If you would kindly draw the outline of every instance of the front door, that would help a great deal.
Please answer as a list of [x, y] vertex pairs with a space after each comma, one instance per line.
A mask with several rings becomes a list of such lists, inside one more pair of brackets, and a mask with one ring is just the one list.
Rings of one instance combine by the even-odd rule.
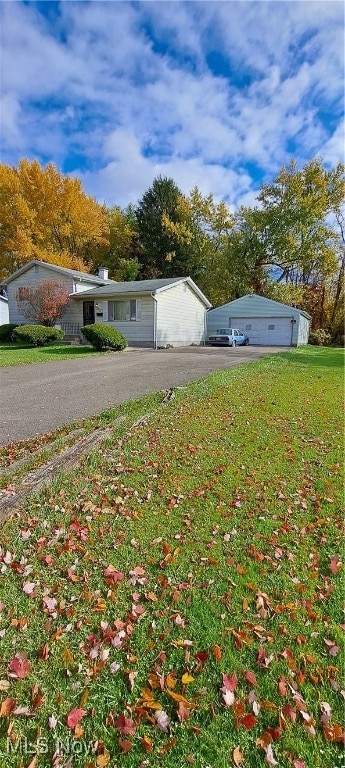
[[84, 326], [92, 324], [95, 322], [95, 316], [94, 301], [84, 301], [83, 304], [83, 320]]

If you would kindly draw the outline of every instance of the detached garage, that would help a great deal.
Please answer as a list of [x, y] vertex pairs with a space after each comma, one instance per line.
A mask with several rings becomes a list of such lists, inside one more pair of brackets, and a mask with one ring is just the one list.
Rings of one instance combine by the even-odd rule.
[[207, 336], [222, 328], [237, 328], [243, 331], [249, 338], [249, 343], [253, 345], [274, 346], [299, 346], [307, 344], [308, 340], [311, 318], [307, 312], [254, 294], [250, 294], [211, 310], [207, 314]]

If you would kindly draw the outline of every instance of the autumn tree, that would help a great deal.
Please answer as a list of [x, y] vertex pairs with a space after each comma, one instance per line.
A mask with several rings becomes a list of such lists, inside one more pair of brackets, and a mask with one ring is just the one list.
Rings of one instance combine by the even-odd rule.
[[54, 326], [56, 322], [62, 315], [69, 301], [69, 295], [63, 284], [50, 280], [41, 281], [36, 287], [19, 288], [16, 294], [16, 298], [19, 311], [25, 318], [36, 323], [49, 327]]
[[71, 268], [88, 270], [96, 251], [102, 251], [108, 247], [109, 239], [109, 224], [106, 210], [84, 192], [80, 180], [62, 175], [54, 165], [50, 164], [44, 168], [36, 161], [21, 160], [17, 168], [0, 164], [0, 276], [5, 277], [32, 259], [36, 259]]
[[95, 273], [100, 266], [106, 266], [109, 270], [109, 277], [118, 281], [136, 280], [141, 265], [140, 260], [142, 252], [142, 247], [139, 239], [137, 218], [136, 217], [134, 207], [130, 205], [123, 209], [118, 206], [111, 207], [107, 211], [109, 230], [109, 244], [106, 250], [96, 253], [92, 262], [92, 267]]
[[234, 218], [224, 201], [216, 202], [212, 194], [204, 197], [196, 185], [188, 196], [179, 195], [177, 204], [175, 220], [170, 219], [167, 213], [163, 214], [162, 220], [167, 232], [176, 237], [180, 245], [184, 249], [186, 262], [189, 268], [189, 273], [214, 304], [220, 304], [230, 299], [238, 275], [231, 273], [226, 256], [229, 235], [234, 225]]
[[153, 182], [152, 186], [146, 191], [136, 208], [139, 238], [143, 249], [140, 259], [142, 266], [140, 272], [142, 278], [183, 276], [189, 273], [185, 249], [174, 231], [168, 231], [162, 218], [167, 216], [174, 225], [179, 220], [179, 200], [182, 194], [172, 178], [158, 176]]

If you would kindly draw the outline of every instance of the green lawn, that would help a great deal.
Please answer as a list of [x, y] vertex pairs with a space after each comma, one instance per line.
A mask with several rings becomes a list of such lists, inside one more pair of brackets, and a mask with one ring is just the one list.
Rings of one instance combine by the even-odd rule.
[[22, 515], [4, 523], [1, 536], [2, 618], [0, 677], [0, 733], [3, 764], [11, 768], [29, 765], [34, 755], [23, 754], [28, 746], [39, 751], [33, 767], [49, 768], [56, 748], [64, 751], [63, 766], [73, 754], [73, 767], [178, 768], [191, 765], [201, 768], [260, 768], [266, 765], [299, 768], [341, 768], [342, 671], [343, 667], [341, 593], [342, 460], [343, 426], [340, 414], [343, 395], [343, 351], [306, 348], [215, 374], [178, 391], [169, 404], [157, 406], [153, 415], [127, 438], [118, 431], [71, 476], [59, 475], [52, 487], [29, 501]]
[[59, 343], [52, 343], [45, 347], [34, 348], [21, 343], [0, 343], [0, 367], [12, 366], [26, 364], [54, 361], [93, 354], [98, 354], [95, 350], [88, 346], [75, 346]]

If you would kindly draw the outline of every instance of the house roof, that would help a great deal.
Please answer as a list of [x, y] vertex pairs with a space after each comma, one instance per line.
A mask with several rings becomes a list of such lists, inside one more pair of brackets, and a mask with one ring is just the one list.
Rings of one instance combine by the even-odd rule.
[[111, 298], [111, 296], [137, 294], [137, 295], [152, 294], [156, 294], [164, 291], [180, 283], [187, 283], [192, 290], [197, 294], [206, 307], [211, 307], [211, 304], [206, 297], [190, 277], [178, 277], [172, 278], [145, 280], [121, 282], [114, 283], [110, 285], [106, 285], [101, 288], [95, 288], [76, 294], [70, 294], [76, 300], [87, 297], [94, 298]]
[[65, 274], [79, 280], [86, 280], [90, 282], [93, 282], [98, 285], [113, 284], [116, 282], [109, 279], [100, 278], [99, 276], [84, 272], [63, 267], [38, 260], [32, 260], [18, 270], [2, 282], [6, 285], [11, 282], [26, 271], [36, 265], [41, 266], [45, 266], [51, 270], [55, 271], [62, 274]]
[[[304, 310], [276, 301], [270, 299], [256, 294], [248, 294], [225, 304], [220, 306], [226, 307], [230, 307], [236, 305], [236, 309], [239, 304], [246, 299], [254, 298], [259, 301], [271, 305], [273, 311], [275, 306], [284, 307], [289, 310], [295, 313], [299, 313], [311, 321], [311, 316]], [[211, 312], [221, 308], [222, 307], [218, 307], [209, 311]]]

